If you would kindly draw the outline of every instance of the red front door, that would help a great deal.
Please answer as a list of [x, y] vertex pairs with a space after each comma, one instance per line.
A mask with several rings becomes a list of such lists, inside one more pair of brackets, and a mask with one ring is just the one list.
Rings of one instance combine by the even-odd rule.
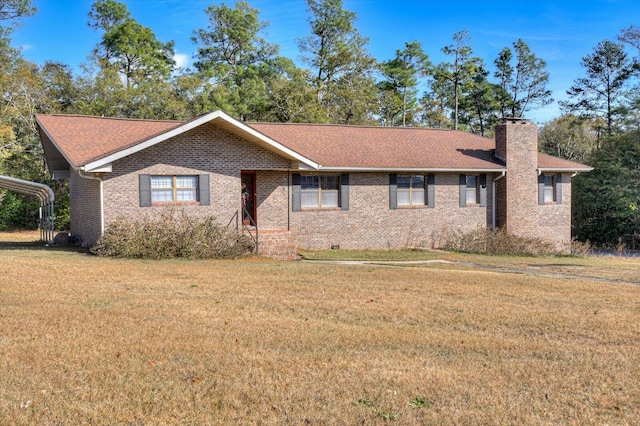
[[256, 171], [243, 171], [241, 174], [241, 202], [243, 207], [242, 211], [243, 223], [246, 225], [253, 225], [257, 224], [256, 207]]

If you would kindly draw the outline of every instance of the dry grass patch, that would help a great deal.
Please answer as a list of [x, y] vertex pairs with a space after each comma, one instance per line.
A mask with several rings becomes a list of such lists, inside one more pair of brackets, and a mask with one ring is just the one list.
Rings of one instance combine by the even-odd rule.
[[575, 257], [571, 256], [540, 256], [536, 257], [524, 256], [491, 255], [450, 252], [438, 250], [429, 250], [409, 249], [407, 250], [304, 250], [300, 253], [304, 259], [330, 261], [362, 261], [382, 263], [400, 261], [425, 261], [440, 260], [458, 263], [452, 266], [435, 263], [428, 265], [433, 268], [461, 269], [463, 264], [491, 267], [495, 268], [518, 269], [525, 271], [554, 273], [635, 283], [640, 283], [640, 257], [598, 256]]
[[640, 417], [640, 287], [470, 270], [319, 265], [314, 263], [257, 261], [141, 261], [99, 258], [72, 252], [37, 250], [1, 250], [0, 255], [0, 402], [0, 418], [14, 424], [376, 424], [394, 421], [405, 424], [638, 424]]

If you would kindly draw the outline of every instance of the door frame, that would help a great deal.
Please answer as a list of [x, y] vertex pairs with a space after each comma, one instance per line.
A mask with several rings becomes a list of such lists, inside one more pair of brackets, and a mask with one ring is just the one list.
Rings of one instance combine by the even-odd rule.
[[[257, 199], [256, 176], [256, 171], [241, 170], [241, 184], [246, 183], [249, 190], [249, 200], [246, 204], [247, 211], [248, 211], [257, 226]], [[243, 223], [246, 225], [250, 225], [249, 220], [244, 218], [244, 211], [242, 211], [243, 219]], [[242, 205], [242, 197], [241, 199], [241, 207]]]

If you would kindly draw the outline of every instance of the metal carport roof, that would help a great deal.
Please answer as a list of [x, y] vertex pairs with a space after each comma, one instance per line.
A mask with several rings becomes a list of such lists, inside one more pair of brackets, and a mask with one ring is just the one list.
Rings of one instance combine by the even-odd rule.
[[0, 188], [25, 194], [35, 196], [40, 200], [40, 222], [39, 227], [41, 240], [46, 241], [52, 241], [54, 236], [54, 202], [55, 198], [54, 193], [50, 187], [40, 183], [14, 178], [8, 176], [0, 175]]

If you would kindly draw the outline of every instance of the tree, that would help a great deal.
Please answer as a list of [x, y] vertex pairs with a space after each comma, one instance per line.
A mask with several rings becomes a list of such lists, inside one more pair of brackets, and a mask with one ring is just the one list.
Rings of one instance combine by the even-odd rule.
[[596, 147], [597, 138], [597, 134], [593, 127], [593, 123], [573, 115], [568, 114], [557, 118], [543, 125], [539, 131], [539, 149], [544, 152], [565, 159], [578, 162], [589, 162], [592, 154]]
[[508, 116], [513, 107], [513, 99], [510, 94], [510, 90], [513, 83], [513, 73], [514, 69], [511, 64], [513, 55], [511, 49], [507, 47], [502, 49], [494, 63], [496, 70], [494, 73], [494, 77], [498, 79], [498, 85], [500, 89], [497, 94], [499, 103], [500, 103], [501, 115], [503, 118]]
[[[10, 37], [15, 27], [21, 24], [20, 18], [31, 16], [36, 13], [37, 9], [31, 5], [31, 0], [0, 0], [0, 24], [7, 23], [10, 25], [0, 25], [0, 54], [4, 55], [7, 51], [11, 49], [10, 44]], [[6, 58], [0, 58], [4, 60]]]
[[411, 43], [405, 43], [405, 50], [396, 50], [396, 57], [381, 64], [381, 69], [385, 79], [378, 84], [381, 94], [383, 110], [381, 116], [385, 118], [385, 122], [389, 125], [396, 125], [396, 115], [401, 115], [400, 125], [405, 126], [412, 123], [417, 112], [418, 105], [417, 92], [418, 78], [425, 75], [430, 64], [428, 57], [423, 51], [419, 42], [415, 41]]
[[435, 128], [452, 128], [453, 124], [450, 118], [451, 117], [450, 110], [447, 105], [447, 96], [442, 87], [433, 80], [430, 84], [430, 90], [426, 91], [420, 101], [422, 112], [421, 117], [421, 121], [424, 126]]
[[588, 240], [597, 245], [617, 245], [619, 241], [631, 235], [640, 233], [640, 187], [637, 183], [640, 179], [640, 133], [634, 132], [620, 135], [607, 140], [602, 145], [595, 153], [591, 165], [595, 168], [592, 172], [573, 178], [573, 200], [572, 205], [575, 236], [582, 241]]
[[481, 59], [477, 57], [472, 57], [473, 52], [471, 47], [468, 43], [470, 36], [466, 29], [453, 35], [454, 44], [446, 46], [442, 49], [443, 53], [453, 57], [453, 61], [440, 63], [433, 71], [433, 76], [436, 84], [439, 85], [443, 92], [449, 93], [448, 101], [453, 111], [453, 126], [454, 130], [458, 130], [459, 120], [459, 111], [460, 99], [473, 77], [477, 73], [477, 69], [481, 66]]
[[330, 121], [336, 123], [347, 123], [364, 124], [372, 122], [377, 91], [373, 75], [375, 60], [366, 49], [367, 39], [361, 36], [352, 24], [356, 18], [355, 13], [342, 9], [342, 0], [307, 0], [311, 16], [308, 21], [311, 27], [311, 35], [298, 40], [298, 45], [302, 53], [302, 59], [311, 66], [314, 73], [311, 83], [316, 92], [318, 103], [325, 108]]
[[498, 97], [498, 93], [500, 93], [500, 87], [487, 81], [488, 72], [480, 62], [475, 73], [469, 83], [466, 96], [462, 98], [461, 105], [461, 122], [467, 125], [471, 132], [485, 136], [493, 126], [497, 123], [500, 110], [500, 105]]
[[291, 59], [280, 57], [277, 64], [279, 68], [278, 77], [271, 83], [268, 94], [269, 100], [269, 107], [264, 118], [268, 121], [307, 123], [328, 122], [326, 111], [318, 104], [315, 92], [308, 83], [311, 78], [311, 71], [297, 68]]
[[[29, 0], [0, 0], [0, 111], [0, 173], [19, 178], [44, 183], [52, 187], [56, 196], [55, 211], [57, 229], [68, 229], [68, 200], [66, 183], [54, 181], [48, 178], [44, 164], [42, 148], [38, 140], [34, 117], [34, 113], [43, 112], [51, 112], [54, 102], [50, 100], [45, 77], [45, 67], [41, 70], [34, 64], [23, 59], [19, 50], [11, 47], [10, 35], [14, 28], [20, 24], [19, 19], [32, 15], [37, 11], [31, 5]], [[0, 229], [32, 228], [38, 224], [38, 200], [31, 196], [13, 192], [1, 192], [0, 197]], [[1, 25], [8, 21], [8, 26]]]
[[206, 9], [209, 19], [208, 28], [195, 31], [192, 40], [198, 44], [196, 68], [209, 83], [205, 88], [211, 107], [222, 109], [242, 120], [254, 119], [262, 115], [267, 107], [267, 86], [276, 76], [274, 65], [280, 46], [270, 44], [259, 35], [268, 24], [259, 20], [259, 10], [250, 7], [246, 2], [239, 1], [234, 9], [223, 4], [219, 6], [211, 6]]
[[43, 94], [47, 101], [46, 112], [55, 113], [71, 113], [75, 112], [75, 106], [78, 96], [78, 91], [75, 82], [72, 68], [68, 65], [58, 62], [47, 61], [41, 69], [40, 73], [43, 85]]
[[101, 41], [94, 51], [94, 56], [102, 68], [114, 68], [123, 76], [127, 88], [141, 85], [150, 80], [165, 80], [169, 78], [175, 65], [174, 57], [174, 41], [163, 43], [158, 40], [152, 30], [139, 24], [132, 18], [124, 5], [113, 0], [98, 0], [93, 5], [89, 14], [90, 20], [89, 25], [95, 29], [100, 29], [104, 31]]
[[514, 46], [516, 66], [512, 66], [513, 54], [509, 47], [504, 48], [494, 62], [496, 69], [494, 75], [499, 81], [498, 85], [500, 86], [499, 99], [501, 106], [502, 116], [504, 117], [508, 114], [513, 117], [522, 117], [527, 111], [550, 104], [553, 100], [551, 96], [551, 91], [546, 88], [550, 74], [545, 70], [546, 62], [536, 57], [530, 50], [527, 44], [520, 39], [512, 45]]
[[585, 118], [603, 117], [606, 122], [606, 129], [608, 136], [613, 133], [616, 117], [624, 104], [623, 94], [626, 84], [637, 69], [637, 63], [628, 58], [622, 44], [610, 41], [605, 39], [595, 47], [593, 53], [582, 58], [581, 64], [585, 69], [587, 76], [575, 80], [573, 85], [567, 92], [571, 99], [560, 103], [563, 108], [570, 112], [578, 113]]
[[620, 42], [626, 43], [630, 45], [640, 51], [640, 27], [632, 25], [626, 29], [622, 30], [620, 35], [617, 37]]
[[104, 115], [120, 117], [170, 119], [186, 118], [186, 105], [177, 97], [172, 74], [175, 67], [173, 41], [165, 43], [158, 40], [151, 29], [141, 25], [133, 19], [124, 4], [113, 0], [96, 0], [90, 11], [88, 25], [102, 33], [101, 41], [94, 50], [91, 62], [83, 65], [82, 73], [73, 80], [75, 96], [72, 106], [66, 112], [94, 115]]

